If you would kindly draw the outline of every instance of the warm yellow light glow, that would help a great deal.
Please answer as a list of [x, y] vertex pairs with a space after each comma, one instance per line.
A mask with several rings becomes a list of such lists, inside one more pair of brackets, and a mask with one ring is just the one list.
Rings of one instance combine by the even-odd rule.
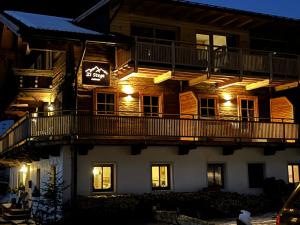
[[28, 171], [28, 169], [26, 165], [24, 163], [20, 169], [20, 172], [25, 173], [29, 172]]
[[132, 72], [134, 73], [131, 73], [128, 75], [120, 79], [120, 81], [124, 81], [136, 75], [138, 73]]
[[98, 175], [99, 173], [99, 167], [94, 167], [92, 173], [93, 171], [93, 175]]
[[228, 107], [232, 105], [232, 104], [230, 100], [227, 100], [224, 104], [224, 106]]
[[233, 98], [232, 97], [229, 93], [224, 93], [223, 96], [224, 100], [229, 101]]
[[134, 98], [130, 95], [129, 95], [125, 97], [125, 101], [127, 102], [131, 102], [133, 99]]
[[122, 89], [122, 92], [127, 94], [128, 95], [134, 94], [133, 93], [133, 87], [130, 85], [124, 85]]
[[237, 84], [236, 82], [232, 83], [231, 83], [217, 87], [220, 89], [223, 89], [234, 85], [238, 85]]
[[51, 103], [49, 106], [48, 104], [48, 110], [50, 111], [54, 111], [54, 107]]

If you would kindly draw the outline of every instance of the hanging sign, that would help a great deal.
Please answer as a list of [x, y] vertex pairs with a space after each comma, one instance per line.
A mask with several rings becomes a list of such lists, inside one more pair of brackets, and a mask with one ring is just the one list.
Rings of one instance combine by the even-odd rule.
[[92, 62], [84, 61], [82, 67], [82, 80], [83, 84], [99, 85], [104, 86], [109, 86], [110, 77], [109, 68], [109, 64], [105, 63]]

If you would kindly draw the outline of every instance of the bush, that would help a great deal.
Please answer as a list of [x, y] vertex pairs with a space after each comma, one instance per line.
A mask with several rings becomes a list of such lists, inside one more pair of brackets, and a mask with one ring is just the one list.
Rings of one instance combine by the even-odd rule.
[[[249, 211], [254, 215], [268, 212], [273, 210], [273, 206], [271, 202], [263, 196], [247, 195], [243, 195], [235, 193], [225, 192], [211, 192], [201, 191], [203, 192], [187, 193], [176, 193], [172, 192], [156, 193], [150, 193], [139, 195], [125, 195], [93, 197], [80, 197], [74, 206], [69, 218], [65, 218], [78, 223], [88, 221], [104, 221], [108, 224], [120, 224], [120, 220], [124, 224], [134, 224], [134, 221], [139, 221], [137, 224], [141, 224], [140, 221], [142, 221], [148, 222], [152, 220], [152, 213], [153, 206], [160, 210], [169, 210], [176, 211], [188, 216], [204, 219], [220, 218], [233, 217], [237, 217], [242, 209]], [[71, 224], [67, 221], [64, 221], [64, 224]]]

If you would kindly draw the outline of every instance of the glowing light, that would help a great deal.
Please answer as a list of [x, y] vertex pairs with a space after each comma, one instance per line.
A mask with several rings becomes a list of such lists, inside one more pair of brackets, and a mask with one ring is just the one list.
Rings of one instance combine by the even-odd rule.
[[130, 95], [129, 95], [125, 97], [125, 101], [129, 102], [133, 100], [133, 97]]
[[232, 97], [229, 93], [224, 93], [223, 96], [224, 100], [229, 101], [233, 98]]
[[133, 89], [131, 85], [124, 85], [122, 89], [122, 92], [127, 94], [128, 95], [134, 94], [133, 93]]
[[48, 104], [48, 110], [50, 111], [54, 111], [54, 107], [51, 103], [49, 106]]
[[98, 175], [99, 173], [99, 168], [98, 167], [94, 167], [92, 173], [93, 171], [93, 175]]
[[28, 169], [26, 165], [24, 163], [20, 169], [20, 172], [25, 173], [29, 172], [28, 171]]
[[225, 102], [224, 105], [225, 106], [229, 107], [230, 106], [232, 105], [231, 101], [229, 100]]

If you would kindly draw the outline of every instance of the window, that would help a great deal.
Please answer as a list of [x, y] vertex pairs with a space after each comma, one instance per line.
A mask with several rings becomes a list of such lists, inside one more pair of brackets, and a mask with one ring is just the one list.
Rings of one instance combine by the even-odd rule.
[[153, 164], [152, 167], [152, 189], [155, 190], [169, 190], [170, 188], [170, 165], [168, 164]]
[[261, 188], [263, 187], [264, 175], [264, 164], [260, 163], [250, 163], [252, 164], [248, 164], [248, 174], [249, 184], [249, 188]]
[[217, 116], [216, 108], [217, 104], [217, 99], [213, 97], [210, 97], [206, 98], [200, 98], [200, 116], [203, 117], [210, 117], [215, 118], [213, 117]]
[[99, 164], [101, 165], [94, 166], [93, 169], [93, 183], [92, 188], [93, 186], [93, 191], [100, 192], [113, 191], [113, 169], [113, 164]]
[[158, 117], [159, 115], [160, 110], [159, 107], [159, 96], [143, 96], [143, 111], [145, 116], [151, 116]]
[[299, 168], [300, 164], [288, 164], [288, 182], [291, 183], [298, 183], [299, 181]]
[[253, 121], [257, 119], [258, 115], [258, 101], [256, 96], [238, 96], [239, 118], [240, 117], [242, 121]]
[[208, 184], [209, 187], [215, 186], [224, 187], [224, 170], [223, 172], [224, 165], [222, 164], [208, 164], [207, 168]]
[[116, 95], [113, 93], [96, 93], [96, 108], [97, 114], [113, 114], [115, 113]]

